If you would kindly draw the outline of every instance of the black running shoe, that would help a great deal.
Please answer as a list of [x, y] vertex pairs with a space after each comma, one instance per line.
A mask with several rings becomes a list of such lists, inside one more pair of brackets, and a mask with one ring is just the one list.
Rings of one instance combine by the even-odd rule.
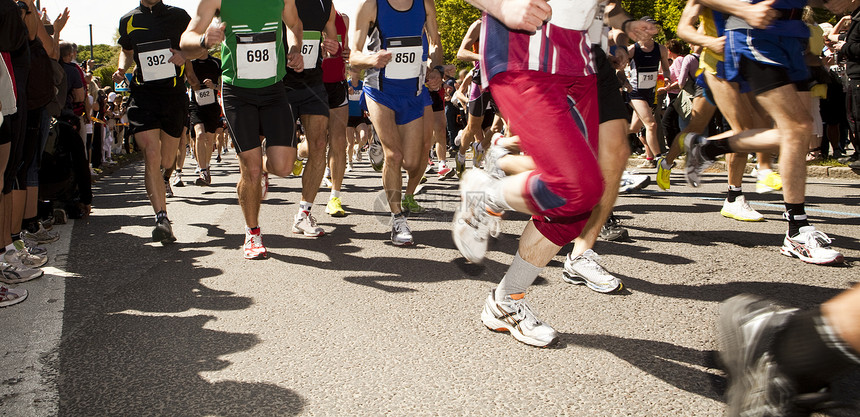
[[613, 214], [610, 215], [605, 224], [601, 228], [599, 237], [607, 241], [615, 241], [628, 239], [629, 234], [626, 228], [621, 227], [618, 218]]
[[152, 242], [159, 242], [163, 244], [168, 244], [177, 241], [172, 231], [172, 228], [170, 222], [166, 216], [157, 220], [155, 227], [152, 233]]

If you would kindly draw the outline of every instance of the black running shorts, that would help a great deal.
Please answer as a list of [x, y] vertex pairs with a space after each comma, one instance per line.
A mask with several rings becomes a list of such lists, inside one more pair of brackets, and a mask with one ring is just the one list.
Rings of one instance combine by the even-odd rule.
[[238, 153], [254, 149], [261, 146], [260, 134], [266, 137], [268, 147], [275, 146], [286, 146], [295, 147], [295, 119], [283, 83], [277, 83], [270, 86], [261, 88], [245, 88], [224, 84], [222, 92], [224, 111], [230, 135]]
[[601, 124], [608, 121], [621, 119], [628, 120], [628, 114], [621, 90], [621, 85], [616, 75], [615, 71], [601, 47], [595, 46], [592, 50], [595, 64], [597, 71], [597, 85], [599, 116], [599, 121]]
[[322, 115], [328, 117], [329, 115], [328, 97], [324, 85], [321, 83], [316, 85], [299, 88], [286, 87], [288, 101], [293, 110], [293, 117], [297, 118], [302, 115]]
[[189, 106], [190, 114], [190, 121], [192, 126], [202, 124], [206, 133], [215, 133], [218, 128], [222, 127], [221, 114], [221, 109], [220, 105], [216, 103], [203, 106], [200, 106], [193, 101], [191, 101]]
[[325, 89], [328, 96], [328, 105], [329, 109], [336, 109], [348, 105], [348, 85], [345, 80], [340, 82], [330, 83], [324, 83]]
[[137, 133], [155, 129], [160, 129], [170, 136], [176, 138], [181, 136], [183, 128], [187, 127], [188, 111], [188, 97], [183, 93], [154, 93], [138, 87], [132, 94], [127, 114], [131, 133]]
[[483, 91], [479, 97], [474, 100], [468, 102], [467, 109], [468, 107], [468, 114], [475, 117], [484, 117], [488, 105], [496, 106], [493, 102], [491, 94], [487, 91]]

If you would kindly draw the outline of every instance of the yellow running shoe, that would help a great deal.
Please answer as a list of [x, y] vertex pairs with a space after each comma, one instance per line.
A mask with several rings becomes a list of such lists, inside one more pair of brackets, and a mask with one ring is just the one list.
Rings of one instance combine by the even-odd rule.
[[326, 208], [326, 213], [334, 217], [346, 217], [345, 211], [342, 206], [341, 198], [337, 197], [332, 197], [329, 201]]
[[301, 160], [297, 158], [294, 163], [294, 168], [293, 166], [292, 174], [295, 176], [301, 176], [303, 172], [304, 165], [302, 161]]
[[414, 214], [424, 213], [425, 209], [416, 202], [413, 195], [405, 195], [402, 201], [402, 209], [407, 212]]
[[666, 157], [660, 157], [657, 162], [657, 172], [656, 181], [659, 188], [663, 190], [668, 190], [670, 187], [670, 181], [671, 167], [668, 169], [663, 168], [663, 163]]
[[756, 186], [756, 192], [760, 194], [769, 193], [781, 190], [782, 186], [782, 182], [781, 177], [777, 172], [772, 172], [767, 175], [763, 177], [759, 177]]

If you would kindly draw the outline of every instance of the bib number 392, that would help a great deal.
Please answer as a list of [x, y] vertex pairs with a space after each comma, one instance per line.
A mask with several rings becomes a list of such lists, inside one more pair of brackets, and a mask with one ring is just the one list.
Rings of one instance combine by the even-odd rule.
[[168, 60], [173, 56], [170, 50], [171, 45], [169, 40], [154, 41], [138, 45], [138, 56], [140, 63], [142, 77], [144, 82], [148, 82], [171, 78], [176, 76], [176, 66]]
[[277, 76], [276, 36], [275, 32], [261, 32], [263, 33], [243, 34], [236, 35], [237, 41], [236, 53], [237, 71], [237, 75], [238, 79], [254, 80], [269, 79]]

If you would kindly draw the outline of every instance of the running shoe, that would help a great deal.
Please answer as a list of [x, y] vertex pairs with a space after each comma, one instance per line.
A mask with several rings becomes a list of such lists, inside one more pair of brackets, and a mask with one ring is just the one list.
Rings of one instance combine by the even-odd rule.
[[43, 247], [38, 245], [35, 241], [30, 241], [32, 240], [22, 238], [21, 241], [23, 242], [24, 248], [28, 253], [39, 256], [47, 255], [48, 251], [47, 249]]
[[643, 162], [638, 165], [637, 168], [645, 169], [654, 168], [655, 168], [656, 164], [656, 160], [652, 158], [653, 159], [647, 159], [643, 160]]
[[714, 161], [709, 159], [702, 153], [701, 148], [708, 139], [704, 136], [692, 133], [688, 133], [683, 140], [683, 147], [687, 153], [684, 171], [686, 180], [692, 186], [697, 188], [700, 184], [700, 178], [703, 171], [712, 165]]
[[725, 200], [720, 214], [725, 217], [735, 219], [741, 221], [745, 221], [754, 222], [763, 220], [763, 215], [762, 215], [751, 207], [745, 199], [743, 195], [736, 197], [735, 202], [729, 202], [728, 199]]
[[454, 176], [455, 175], [455, 171], [451, 168], [447, 166], [443, 166], [445, 167], [440, 168], [438, 172], [438, 175], [440, 179], [448, 179]]
[[625, 171], [622, 176], [619, 187], [619, 193], [628, 193], [636, 190], [640, 190], [648, 186], [651, 180], [649, 175], [635, 175]]
[[295, 176], [301, 176], [304, 168], [304, 164], [303, 164], [302, 160], [301, 160], [297, 158], [294, 162], [294, 165], [292, 171], [292, 175]]
[[628, 239], [629, 235], [628, 230], [620, 226], [620, 222], [616, 216], [611, 213], [604, 225], [600, 228], [599, 237], [607, 241], [615, 241]]
[[536, 313], [527, 303], [522, 293], [518, 294], [506, 295], [503, 300], [495, 300], [495, 290], [491, 289], [481, 313], [481, 318], [484, 325], [491, 330], [498, 332], [509, 332], [516, 340], [529, 345], [539, 347], [549, 346], [558, 341], [558, 334], [552, 327], [538, 319]]
[[216, 158], [216, 162], [219, 163], [223, 162], [222, 161], [221, 155], [218, 155]]
[[398, 216], [393, 218], [391, 237], [392, 243], [397, 246], [410, 246], [414, 244], [412, 233], [405, 216]]
[[172, 198], [174, 195], [170, 183], [167, 178], [164, 180], [165, 190], [165, 196], [168, 198]]
[[29, 292], [25, 289], [19, 288], [9, 288], [4, 286], [0, 286], [0, 307], [5, 307], [9, 306], [14, 305], [23, 301], [27, 298]]
[[38, 231], [32, 233], [25, 230], [21, 232], [21, 237], [33, 241], [39, 244], [46, 244], [55, 242], [59, 240], [59, 232], [55, 231], [50, 231], [46, 229], [40, 223]]
[[297, 234], [303, 234], [308, 237], [318, 237], [324, 235], [324, 230], [316, 224], [315, 218], [312, 214], [300, 212], [294, 216], [294, 224], [292, 228], [292, 233]]
[[372, 128], [372, 137], [367, 153], [373, 169], [378, 172], [381, 172], [384, 164], [384, 151], [382, 147], [381, 143], [375, 130]]
[[334, 185], [333, 184], [331, 180], [330, 177], [328, 177], [324, 176], [321, 185], [325, 188], [330, 188]]
[[457, 153], [455, 157], [455, 170], [458, 177], [462, 179], [466, 168], [465, 160], [465, 156], [461, 155], [462, 154]]
[[15, 265], [5, 262], [0, 262], [0, 281], [7, 284], [16, 284], [26, 282], [41, 277], [44, 273], [41, 269], [35, 268], [29, 268], [22, 266]]
[[[492, 144], [484, 156], [484, 169], [491, 177], [498, 178], [502, 178], [506, 176], [506, 173], [499, 167], [498, 162], [501, 158], [509, 154], [511, 152], [504, 147]], [[493, 144], [495, 142], [495, 134], [494, 136]]]
[[173, 233], [171, 224], [168, 218], [166, 216], [160, 218], [156, 220], [156, 224], [154, 228], [152, 234], [152, 242], [159, 242], [165, 245], [176, 241], [176, 238]]
[[460, 146], [462, 142], [462, 138], [464, 133], [463, 129], [459, 130], [454, 140], [454, 145], [459, 147]]
[[178, 170], [174, 171], [174, 177], [172, 181], [171, 180], [171, 185], [175, 187], [182, 187], [185, 185], [182, 180], [182, 174], [181, 170]]
[[58, 209], [53, 209], [52, 216], [54, 220], [54, 224], [66, 224], [68, 220], [67, 212], [63, 209], [56, 208]]
[[611, 274], [599, 264], [600, 257], [591, 249], [588, 249], [582, 254], [572, 258], [569, 253], [566, 258], [562, 277], [565, 282], [578, 285], [585, 285], [589, 288], [597, 292], [604, 293], [608, 293], [620, 290], [623, 286], [620, 280]]
[[337, 197], [332, 197], [327, 204], [325, 212], [330, 215], [334, 217], [346, 217], [345, 211], [342, 206], [341, 198]]
[[48, 256], [44, 254], [40, 256], [31, 254], [24, 249], [22, 250], [9, 250], [7, 249], [3, 257], [5, 262], [12, 264], [29, 268], [39, 268], [48, 263]]
[[405, 195], [402, 200], [401, 206], [403, 211], [407, 212], [411, 214], [418, 214], [422, 213], [426, 210], [416, 202], [413, 195]]
[[254, 260], [267, 258], [267, 250], [262, 242], [262, 237], [258, 230], [258, 233], [254, 234], [246, 232], [246, 237], [243, 248], [245, 259]]
[[210, 174], [208, 169], [203, 169], [198, 173], [198, 177], [195, 181], [196, 186], [209, 186], [211, 183], [211, 174]]
[[786, 235], [780, 253], [790, 257], [796, 257], [807, 263], [818, 264], [825, 264], [842, 263], [844, 259], [843, 255], [829, 246], [832, 241], [824, 232], [816, 230], [814, 226], [806, 226], [800, 228], [799, 233], [793, 237]]
[[500, 231], [500, 221], [501, 213], [496, 213], [487, 207], [485, 190], [489, 188], [495, 180], [482, 170], [472, 169], [465, 174], [460, 185], [461, 202], [455, 211], [452, 230], [452, 235], [455, 245], [468, 261], [475, 263], [481, 263], [486, 255], [489, 237], [498, 235]]
[[756, 192], [760, 194], [771, 193], [782, 189], [782, 183], [781, 176], [776, 172], [771, 172], [765, 176], [758, 178], [756, 185]]
[[480, 168], [481, 163], [483, 159], [484, 153], [483, 149], [481, 147], [481, 143], [476, 141], [472, 143], [471, 147], [473, 152], [472, 162], [474, 168]]
[[668, 169], [663, 168], [663, 163], [666, 157], [659, 157], [657, 164], [657, 174], [656, 181], [659, 188], [663, 190], [668, 190], [670, 187], [670, 176], [672, 167], [674, 167], [674, 163], [671, 165], [673, 166]]
[[44, 219], [39, 222], [46, 230], [52, 230], [55, 223], [53, 216], [51, 216], [45, 219]]
[[267, 172], [263, 172], [261, 176], [261, 199], [263, 199], [264, 200], [267, 196], [269, 190], [270, 184], [269, 179], [269, 175]]
[[809, 414], [798, 414], [796, 385], [784, 372], [775, 360], [772, 350], [775, 337], [784, 327], [788, 319], [798, 310], [784, 308], [750, 295], [743, 294], [730, 298], [721, 305], [718, 323], [718, 331], [720, 347], [719, 357], [728, 375], [728, 386], [726, 394], [728, 408], [726, 416], [792, 416]]

